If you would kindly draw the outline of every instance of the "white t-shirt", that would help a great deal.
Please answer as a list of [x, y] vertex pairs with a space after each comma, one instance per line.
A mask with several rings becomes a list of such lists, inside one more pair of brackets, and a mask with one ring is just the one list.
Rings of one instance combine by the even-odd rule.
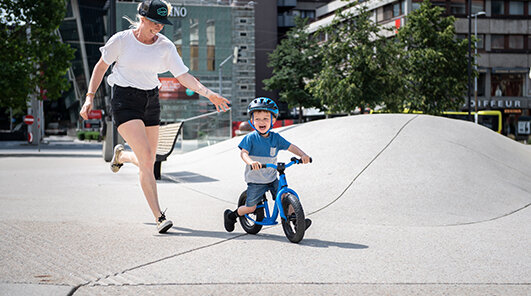
[[165, 36], [159, 33], [156, 41], [152, 44], [146, 44], [139, 42], [133, 34], [133, 29], [123, 31], [119, 32], [113, 35], [104, 46], [100, 48], [104, 62], [109, 65], [116, 61], [116, 63], [112, 69], [112, 74], [108, 76], [107, 83], [111, 86], [133, 87], [144, 90], [148, 90], [162, 86], [158, 78], [158, 74], [170, 71], [175, 78], [185, 73], [189, 70], [184, 64], [176, 49], [175, 45]]

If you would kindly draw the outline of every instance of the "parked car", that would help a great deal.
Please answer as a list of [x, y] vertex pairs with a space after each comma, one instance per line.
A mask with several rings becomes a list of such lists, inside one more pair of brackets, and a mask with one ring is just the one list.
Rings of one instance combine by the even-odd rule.
[[52, 122], [48, 124], [46, 129], [45, 130], [45, 134], [48, 135], [66, 135], [67, 133], [67, 129], [64, 127], [60, 126], [59, 122]]

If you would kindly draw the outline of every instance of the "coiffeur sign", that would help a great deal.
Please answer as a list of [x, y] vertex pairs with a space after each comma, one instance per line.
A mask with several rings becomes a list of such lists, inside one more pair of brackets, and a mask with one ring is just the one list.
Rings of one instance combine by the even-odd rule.
[[[527, 103], [528, 102], [524, 100], [524, 101], [516, 99], [492, 99], [490, 100], [478, 100], [478, 108], [502, 109], [511, 108], [524, 108], [524, 109], [528, 108]], [[471, 102], [472, 107], [475, 107], [475, 102], [473, 99]]]

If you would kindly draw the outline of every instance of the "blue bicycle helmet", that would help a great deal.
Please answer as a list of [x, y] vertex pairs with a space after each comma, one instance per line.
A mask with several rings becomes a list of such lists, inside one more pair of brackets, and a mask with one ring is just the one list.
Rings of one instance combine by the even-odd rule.
[[279, 110], [277, 105], [272, 99], [265, 97], [259, 97], [250, 102], [247, 109], [250, 118], [252, 118], [252, 112], [260, 110], [267, 111], [271, 112], [274, 117], [277, 118], [279, 113]]

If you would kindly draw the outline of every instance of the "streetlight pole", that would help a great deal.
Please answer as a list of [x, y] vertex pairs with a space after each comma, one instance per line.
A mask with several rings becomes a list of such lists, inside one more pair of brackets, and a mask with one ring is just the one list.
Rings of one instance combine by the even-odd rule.
[[[475, 51], [474, 62], [475, 71], [477, 74], [478, 69], [477, 60], [477, 16], [481, 15], [485, 15], [485, 14], [484, 10], [473, 15], [475, 20], [475, 47]], [[478, 124], [478, 111], [477, 84], [477, 75], [475, 75], [474, 80], [474, 87], [475, 107], [475, 113], [474, 115], [475, 123]]]
[[471, 52], [471, 20], [472, 16], [471, 11], [471, 0], [468, 0], [468, 65], [467, 69], [468, 73], [467, 96], [468, 100], [467, 102], [468, 108], [468, 113], [467, 120], [471, 122], [471, 59], [472, 61]]
[[233, 57], [232, 53], [231, 55], [226, 58], [221, 64], [220, 62], [219, 69], [219, 94], [222, 95], [222, 69], [223, 65]]
[[219, 94], [222, 95], [222, 68], [225, 63], [231, 58], [233, 58], [232, 62], [235, 64], [238, 62], [239, 52], [239, 47], [235, 46], [232, 54], [225, 59], [225, 60], [220, 63], [219, 68]]

